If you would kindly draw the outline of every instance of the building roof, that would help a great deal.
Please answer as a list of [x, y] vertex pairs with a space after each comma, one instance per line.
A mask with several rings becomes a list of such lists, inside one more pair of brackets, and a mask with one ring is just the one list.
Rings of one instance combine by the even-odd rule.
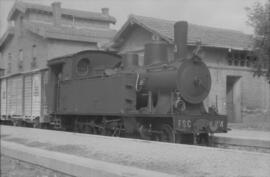
[[45, 38], [56, 39], [85, 42], [104, 42], [108, 41], [112, 39], [116, 32], [115, 30], [109, 29], [78, 29], [73, 27], [57, 26], [52, 25], [48, 24], [33, 22], [29, 22], [25, 24], [26, 28], [33, 33], [34, 33]]
[[[26, 22], [24, 26], [31, 32], [44, 38], [51, 39], [65, 40], [72, 41], [86, 42], [93, 43], [99, 43], [102, 45], [110, 41], [116, 33], [116, 30], [108, 29], [80, 29], [69, 27], [59, 26], [55, 26], [51, 24], [47, 24], [35, 22]], [[14, 27], [9, 27], [8, 29], [0, 39], [0, 50], [14, 35]]]
[[5, 33], [4, 33], [0, 39], [0, 50], [4, 45], [4, 44], [10, 40], [14, 35], [15, 31], [14, 27], [9, 27]]
[[[195, 45], [199, 40], [203, 46], [215, 47], [222, 48], [229, 48], [239, 50], [252, 50], [252, 44], [253, 40], [251, 35], [248, 35], [238, 31], [211, 27], [192, 24], [188, 22], [188, 45]], [[172, 21], [161, 19], [149, 17], [140, 16], [136, 15], [130, 15], [128, 20], [115, 36], [113, 42], [114, 40], [114, 46], [120, 45], [123, 36], [124, 36], [128, 33], [129, 29], [133, 28], [133, 25], [136, 24], [153, 33], [159, 36], [164, 40], [168, 42], [173, 44], [174, 34], [174, 23], [177, 21]]]
[[[67, 15], [80, 18], [95, 20], [101, 21], [105, 21], [111, 23], [116, 23], [116, 19], [113, 17], [109, 15], [101, 13], [85, 11], [69, 9], [61, 8], [61, 12], [63, 15]], [[16, 15], [19, 12], [25, 13], [29, 10], [37, 10], [45, 12], [52, 13], [52, 7], [50, 6], [43, 5], [31, 3], [16, 1], [8, 15], [8, 21], [12, 20]]]

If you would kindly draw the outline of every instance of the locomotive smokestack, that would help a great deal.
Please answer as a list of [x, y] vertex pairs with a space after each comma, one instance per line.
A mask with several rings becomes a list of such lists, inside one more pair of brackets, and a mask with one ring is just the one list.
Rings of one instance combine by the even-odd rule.
[[186, 57], [187, 53], [187, 43], [188, 27], [188, 23], [185, 21], [179, 21], [174, 24], [174, 39], [177, 49], [177, 59], [182, 59]]

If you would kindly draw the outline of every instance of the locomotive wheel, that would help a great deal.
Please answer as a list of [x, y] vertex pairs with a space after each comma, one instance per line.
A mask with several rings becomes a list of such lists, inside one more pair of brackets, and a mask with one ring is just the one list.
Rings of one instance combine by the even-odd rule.
[[160, 136], [160, 140], [164, 142], [175, 142], [175, 135], [173, 131], [173, 129], [170, 125], [166, 124], [164, 124], [160, 127], [160, 131], [162, 132]]
[[105, 126], [101, 128], [100, 129], [100, 134], [104, 136], [109, 136], [109, 130], [107, 130]]
[[84, 128], [84, 132], [90, 134], [94, 133], [93, 132], [92, 127], [88, 126], [90, 125], [85, 125]]

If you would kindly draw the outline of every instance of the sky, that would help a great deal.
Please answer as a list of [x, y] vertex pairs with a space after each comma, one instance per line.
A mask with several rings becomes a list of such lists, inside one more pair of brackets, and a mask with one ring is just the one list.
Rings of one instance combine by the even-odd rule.
[[[191, 23], [201, 25], [237, 30], [249, 34], [253, 34], [253, 29], [247, 25], [247, 15], [245, 7], [251, 7], [256, 2], [264, 3], [268, 0], [19, 0], [26, 2], [38, 3], [48, 5], [55, 1], [61, 2], [61, 7], [65, 8], [69, 8], [96, 12], [100, 12], [101, 8], [106, 7], [110, 8], [110, 15], [114, 16], [117, 20], [116, 24], [111, 27], [114, 29], [120, 29], [130, 14], [134, 14], [139, 15], [159, 18], [176, 21], [179, 20], [186, 20]], [[6, 21], [8, 13], [16, 0], [0, 0], [0, 36], [4, 33], [7, 27], [7, 23]]]

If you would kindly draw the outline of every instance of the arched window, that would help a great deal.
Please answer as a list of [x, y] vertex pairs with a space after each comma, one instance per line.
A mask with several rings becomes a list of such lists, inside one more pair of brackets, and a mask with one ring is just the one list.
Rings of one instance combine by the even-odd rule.
[[79, 60], [77, 64], [77, 73], [80, 75], [87, 75], [89, 73], [90, 67], [90, 62], [88, 58], [83, 58]]

